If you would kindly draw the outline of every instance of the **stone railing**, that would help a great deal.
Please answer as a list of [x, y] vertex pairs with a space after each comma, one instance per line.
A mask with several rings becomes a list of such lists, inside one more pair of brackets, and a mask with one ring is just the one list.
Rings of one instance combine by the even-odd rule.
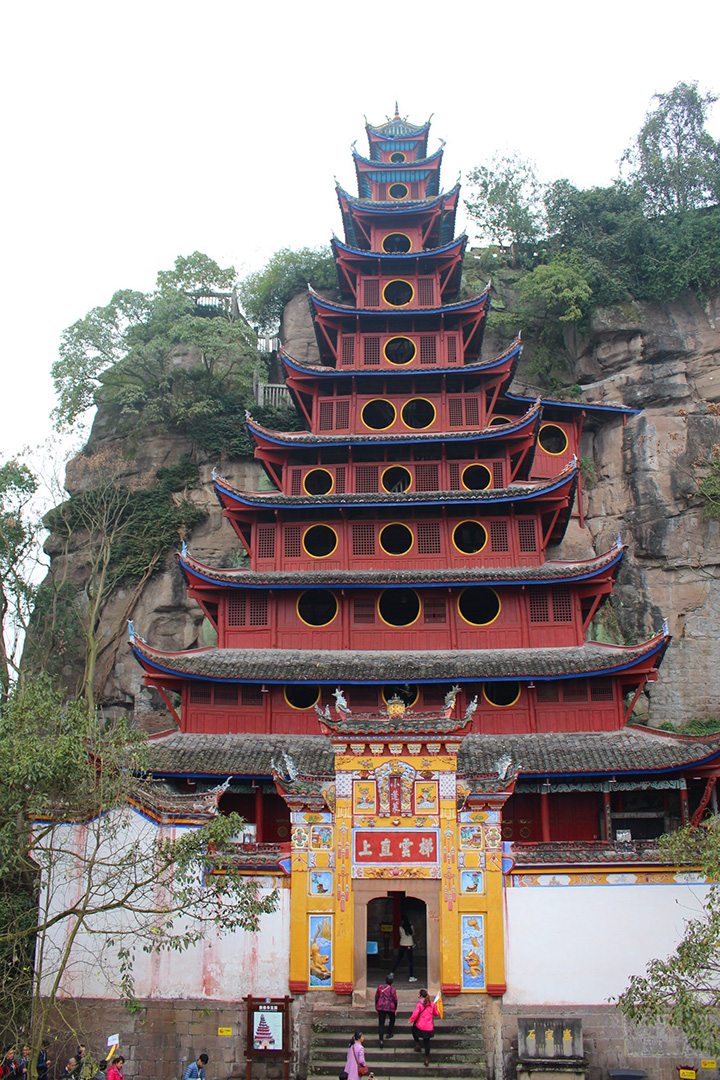
[[601, 864], [622, 862], [659, 864], [663, 863], [657, 841], [653, 840], [608, 843], [600, 841], [560, 841], [529, 843], [513, 843], [511, 851], [516, 866], [587, 864]]

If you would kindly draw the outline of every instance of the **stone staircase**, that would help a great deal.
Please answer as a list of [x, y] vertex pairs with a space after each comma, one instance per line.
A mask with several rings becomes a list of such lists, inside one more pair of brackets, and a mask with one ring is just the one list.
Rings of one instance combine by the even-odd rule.
[[486, 1060], [481, 1031], [481, 1010], [445, 1002], [443, 1019], [435, 1021], [435, 1034], [431, 1042], [430, 1064], [425, 1068], [423, 1054], [415, 1052], [408, 1018], [417, 1000], [417, 994], [409, 993], [407, 1002], [403, 1000], [408, 992], [401, 992], [394, 1037], [388, 1041], [387, 1027], [383, 1049], [379, 1047], [375, 1009], [355, 1009], [335, 1007], [314, 1011], [307, 1080], [337, 1080], [344, 1068], [349, 1041], [354, 1030], [363, 1032], [366, 1063], [378, 1080], [486, 1080]]

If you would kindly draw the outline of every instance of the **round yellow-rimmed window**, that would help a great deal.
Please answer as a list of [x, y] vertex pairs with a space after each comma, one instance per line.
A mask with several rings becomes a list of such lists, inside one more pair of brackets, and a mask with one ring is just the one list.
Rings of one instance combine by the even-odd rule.
[[338, 545], [338, 535], [334, 529], [324, 523], [308, 527], [303, 535], [302, 542], [304, 552], [314, 558], [325, 558], [333, 554]]
[[539, 445], [544, 452], [553, 456], [558, 456], [562, 454], [567, 450], [568, 444], [568, 438], [566, 432], [556, 424], [549, 423], [541, 426], [538, 438]]
[[417, 702], [419, 698], [419, 688], [413, 684], [389, 684], [384, 686], [381, 691], [382, 699], [386, 705], [394, 697], [400, 697], [405, 704], [407, 708], [412, 708]]
[[381, 243], [382, 251], [389, 254], [404, 254], [412, 251], [412, 242], [411, 237], [404, 233], [394, 232], [384, 236]]
[[470, 625], [479, 626], [487, 626], [491, 624], [498, 618], [501, 608], [501, 603], [496, 591], [488, 586], [470, 586], [462, 590], [457, 601], [457, 607], [461, 618]]
[[336, 618], [339, 608], [338, 602], [334, 593], [328, 590], [320, 590], [310, 589], [301, 593], [297, 600], [296, 609], [298, 617], [305, 625], [316, 627], [323, 627], [329, 625]]
[[462, 475], [462, 486], [468, 490], [485, 490], [491, 487], [493, 478], [491, 473], [487, 466], [478, 462], [467, 465], [463, 470]]
[[364, 404], [361, 411], [361, 418], [363, 423], [368, 429], [376, 431], [386, 430], [394, 424], [397, 418], [397, 411], [394, 405], [385, 399], [372, 399]]
[[380, 530], [379, 537], [380, 546], [384, 553], [393, 556], [401, 556], [407, 554], [414, 545], [414, 536], [411, 530], [403, 523], [394, 522], [386, 525]]
[[505, 708], [516, 704], [519, 699], [521, 692], [521, 688], [519, 683], [512, 681], [510, 682], [491, 682], [483, 684], [483, 697], [486, 702], [492, 706], [498, 708]]
[[393, 465], [384, 469], [381, 475], [381, 487], [388, 493], [408, 491], [412, 485], [412, 476], [410, 472], [406, 467], [398, 465]]
[[415, 294], [415, 289], [411, 282], [404, 279], [392, 279], [384, 285], [382, 295], [385, 303], [395, 308], [407, 307], [413, 301]]
[[466, 520], [457, 524], [453, 530], [452, 541], [457, 550], [466, 555], [474, 555], [482, 551], [488, 542], [488, 533], [484, 526], [479, 522], [472, 520]]
[[397, 336], [387, 340], [384, 344], [383, 349], [383, 355], [388, 362], [396, 366], [403, 366], [412, 362], [417, 357], [417, 347], [415, 343], [411, 338], [404, 336]]
[[388, 189], [388, 194], [390, 199], [396, 201], [400, 201], [407, 198], [409, 193], [409, 188], [407, 184], [401, 182], [397, 182], [390, 185]]
[[383, 591], [378, 599], [377, 609], [381, 620], [387, 625], [395, 627], [405, 627], [413, 625], [419, 619], [421, 608], [420, 600], [414, 589], [389, 589]]
[[319, 702], [321, 695], [321, 690], [320, 686], [303, 683], [295, 685], [294, 684], [288, 685], [284, 688], [284, 697], [288, 706], [294, 710], [301, 711], [306, 711], [313, 708]]
[[307, 472], [303, 478], [303, 487], [306, 493], [310, 495], [325, 495], [332, 491], [334, 484], [334, 477], [328, 470], [321, 468], [316, 468]]
[[490, 420], [488, 426], [489, 427], [503, 426], [511, 423], [512, 421], [507, 417], [499, 415], [494, 415]]
[[436, 418], [436, 408], [427, 398], [412, 398], [402, 406], [401, 417], [403, 424], [408, 428], [414, 430], [423, 430], [429, 428], [434, 422]]
[[401, 151], [395, 151], [390, 154], [389, 161], [394, 164], [400, 164], [406, 162], [407, 158], [405, 153]]

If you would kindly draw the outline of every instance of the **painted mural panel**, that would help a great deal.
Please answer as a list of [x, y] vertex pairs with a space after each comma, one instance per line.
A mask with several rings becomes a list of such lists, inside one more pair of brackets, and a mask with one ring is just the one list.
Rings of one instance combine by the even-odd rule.
[[329, 989], [332, 985], [332, 915], [310, 915], [309, 920], [309, 989]]
[[461, 870], [461, 881], [460, 890], [462, 894], [473, 895], [482, 895], [485, 891], [483, 871], [477, 870]]
[[461, 940], [462, 958], [462, 984], [463, 990], [485, 990], [484, 927], [484, 918], [482, 914], [462, 916]]
[[309, 895], [314, 896], [328, 896], [332, 894], [333, 884], [333, 874], [332, 870], [312, 870], [309, 875], [308, 887]]
[[377, 786], [374, 781], [364, 780], [353, 782], [353, 813], [360, 815], [375, 815], [377, 812]]

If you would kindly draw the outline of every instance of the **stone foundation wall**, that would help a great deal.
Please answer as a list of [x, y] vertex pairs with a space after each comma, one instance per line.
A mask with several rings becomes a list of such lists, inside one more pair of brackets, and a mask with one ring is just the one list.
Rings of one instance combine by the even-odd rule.
[[606, 1080], [609, 1069], [625, 1068], [644, 1070], [652, 1080], [677, 1080], [677, 1068], [684, 1065], [699, 1069], [700, 1056], [690, 1050], [678, 1030], [664, 1027], [638, 1027], [628, 1022], [618, 1010], [612, 1006], [554, 1007], [531, 1007], [503, 1006], [501, 1002], [489, 1001], [484, 1015], [483, 1032], [488, 1058], [488, 1080], [514, 1080], [516, 1073], [518, 1037], [517, 1018], [523, 1016], [558, 1018], [578, 1018], [582, 1020], [584, 1052], [589, 1066], [588, 1080]]

